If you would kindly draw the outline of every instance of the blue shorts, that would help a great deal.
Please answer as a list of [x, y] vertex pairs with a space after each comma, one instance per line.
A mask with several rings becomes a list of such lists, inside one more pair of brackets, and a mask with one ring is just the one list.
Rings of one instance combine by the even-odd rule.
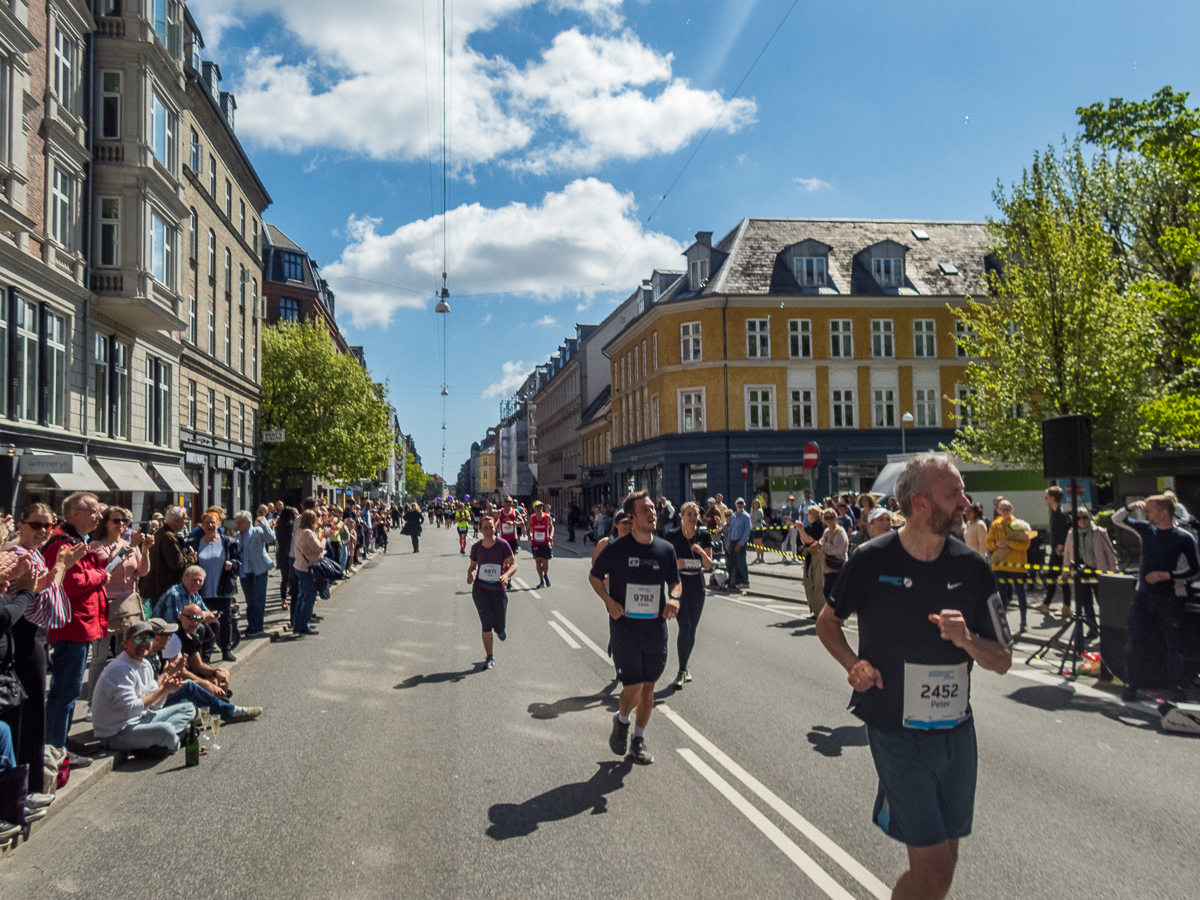
[[977, 746], [973, 719], [951, 730], [919, 731], [911, 729], [885, 730], [867, 725], [869, 744], [879, 778], [879, 787], [872, 820], [889, 836], [909, 846], [927, 847], [967, 836], [972, 830], [977, 771]]

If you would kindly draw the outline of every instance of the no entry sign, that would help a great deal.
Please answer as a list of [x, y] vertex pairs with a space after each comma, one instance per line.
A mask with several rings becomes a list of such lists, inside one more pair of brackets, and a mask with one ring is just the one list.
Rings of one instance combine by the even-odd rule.
[[740, 467], [742, 481], [748, 479], [748, 466], [747, 462], [743, 461]]
[[803, 455], [803, 468], [808, 469], [814, 468], [818, 465], [819, 459], [819, 449], [816, 443], [810, 442], [805, 445]]

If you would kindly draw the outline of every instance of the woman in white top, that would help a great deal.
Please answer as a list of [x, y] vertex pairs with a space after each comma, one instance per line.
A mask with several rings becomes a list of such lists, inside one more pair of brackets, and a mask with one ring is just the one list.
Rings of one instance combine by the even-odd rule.
[[983, 509], [981, 503], [973, 503], [967, 510], [966, 514], [967, 522], [964, 528], [964, 541], [967, 545], [981, 554], [986, 560], [989, 556], [987, 546], [988, 524], [983, 521]]
[[753, 563], [763, 563], [765, 549], [763, 543], [764, 532], [763, 534], [765, 516], [760, 499], [756, 496], [752, 501], [750, 513], [752, 531], [751, 534], [752, 540], [756, 546], [756, 558]]

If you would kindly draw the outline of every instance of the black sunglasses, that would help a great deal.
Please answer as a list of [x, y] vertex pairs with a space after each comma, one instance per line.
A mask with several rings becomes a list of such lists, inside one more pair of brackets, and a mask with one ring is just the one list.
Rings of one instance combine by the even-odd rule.
[[47, 530], [54, 527], [53, 523], [40, 522], [26, 521], [26, 522], [21, 523], [34, 530]]
[[184, 617], [192, 621], [199, 622], [203, 621], [204, 616], [200, 615], [185, 615]]
[[118, 518], [114, 517], [109, 519], [110, 522], [121, 524], [127, 524], [131, 522], [131, 519], [122, 518]]

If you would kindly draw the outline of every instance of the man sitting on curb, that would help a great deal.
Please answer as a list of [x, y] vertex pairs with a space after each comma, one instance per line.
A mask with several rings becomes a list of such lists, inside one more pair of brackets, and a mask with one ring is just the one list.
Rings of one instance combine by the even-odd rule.
[[200, 595], [206, 576], [205, 570], [198, 565], [189, 566], [184, 572], [181, 583], [173, 586], [164, 592], [153, 607], [153, 616], [167, 622], [176, 622], [185, 606], [189, 604], [197, 604], [204, 615], [203, 620], [207, 625], [216, 622], [216, 614], [208, 609]]
[[198, 707], [207, 708], [226, 722], [256, 718], [262, 711], [262, 707], [239, 707], [227, 702], [230, 695], [229, 670], [206, 665], [201, 658], [202, 634], [202, 614], [197, 604], [189, 604], [182, 612], [178, 623], [166, 623], [156, 619], [151, 621], [157, 635], [161, 630], [163, 638], [154, 642], [153, 649], [160, 654], [163, 665], [181, 657], [184, 661], [183, 675], [185, 683], [171, 695], [171, 703], [187, 701]]
[[144, 621], [132, 623], [125, 632], [124, 649], [102, 672], [93, 695], [92, 709], [94, 733], [106, 748], [164, 757], [179, 749], [181, 736], [196, 714], [194, 704], [187, 702], [166, 705], [169, 695], [183, 685], [183, 660], [166, 664], [156, 682], [153, 668], [147, 660], [155, 637], [153, 626]]

